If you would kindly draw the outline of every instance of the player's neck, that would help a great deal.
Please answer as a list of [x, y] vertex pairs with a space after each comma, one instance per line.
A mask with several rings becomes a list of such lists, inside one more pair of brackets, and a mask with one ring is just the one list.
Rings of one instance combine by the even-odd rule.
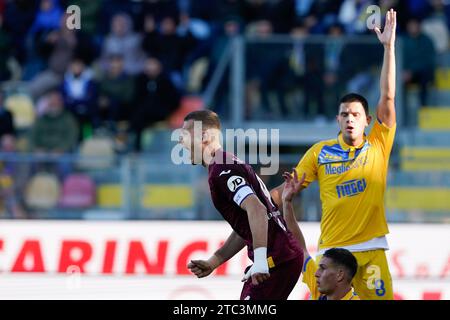
[[344, 287], [339, 287], [331, 294], [327, 295], [327, 300], [340, 300], [346, 296], [352, 289], [351, 286], [342, 286]]
[[353, 140], [350, 139], [344, 136], [343, 137], [343, 141], [349, 146], [357, 147], [361, 145], [364, 140], [364, 137], [362, 136], [357, 138]]
[[203, 158], [203, 161], [202, 165], [207, 168], [213, 161], [215, 157], [215, 155], [218, 150], [222, 149], [222, 146], [219, 144], [216, 144], [208, 146], [209, 152], [210, 153], [208, 158], [207, 159]]

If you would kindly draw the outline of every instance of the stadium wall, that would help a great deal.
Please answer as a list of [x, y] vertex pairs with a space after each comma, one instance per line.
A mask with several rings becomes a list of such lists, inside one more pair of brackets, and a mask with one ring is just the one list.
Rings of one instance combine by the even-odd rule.
[[[224, 242], [231, 230], [225, 222], [192, 221], [186, 222], [160, 221], [1, 221], [0, 229], [0, 299], [216, 299], [238, 299], [242, 285], [240, 281], [243, 270], [249, 261], [244, 250], [209, 277], [198, 280], [187, 271], [186, 266], [189, 260], [207, 258]], [[397, 299], [450, 299], [450, 225], [414, 224], [391, 224], [388, 237], [390, 248], [388, 255]], [[310, 252], [314, 253], [320, 230], [318, 223], [301, 223]], [[308, 295], [307, 287], [299, 282], [289, 299], [305, 299]]]

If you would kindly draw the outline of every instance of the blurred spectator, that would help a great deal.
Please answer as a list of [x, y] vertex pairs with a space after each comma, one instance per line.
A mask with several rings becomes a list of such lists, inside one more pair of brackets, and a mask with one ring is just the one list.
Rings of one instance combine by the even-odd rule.
[[157, 122], [165, 120], [179, 107], [180, 101], [180, 93], [165, 72], [162, 64], [159, 60], [153, 57], [146, 58], [144, 72], [138, 76], [136, 83], [136, 108], [132, 117], [131, 128], [134, 132], [136, 137], [134, 147], [135, 151], [141, 151], [141, 133], [147, 127]]
[[278, 0], [276, 1], [267, 1], [269, 4], [269, 10], [271, 13], [269, 17], [273, 25], [274, 33], [287, 33], [291, 30], [294, 25], [296, 20], [295, 7], [295, 0]]
[[177, 34], [182, 37], [190, 39], [191, 42], [190, 47], [187, 48], [187, 55], [183, 65], [184, 70], [188, 70], [193, 62], [198, 59], [202, 57], [207, 55], [207, 51], [211, 34], [211, 29], [208, 23], [200, 19], [191, 17], [187, 12], [182, 12], [180, 15], [180, 22], [177, 28]]
[[60, 20], [60, 28], [45, 35], [40, 42], [36, 44], [42, 59], [46, 60], [47, 69], [33, 78], [29, 85], [29, 91], [35, 99], [51, 88], [58, 86], [62, 83], [64, 75], [71, 61], [74, 56], [82, 57], [86, 61], [90, 61], [93, 59], [95, 52], [93, 45], [89, 38], [80, 30], [72, 30], [68, 29], [66, 23], [67, 15], [63, 15]]
[[427, 16], [431, 11], [431, 1], [429, 0], [411, 0], [407, 1], [400, 1], [403, 2], [405, 6], [404, 10], [407, 15], [408, 18], [413, 18], [421, 20]]
[[152, 16], [156, 21], [161, 21], [164, 17], [168, 16], [172, 16], [174, 17], [178, 16], [180, 12], [180, 8], [179, 3], [184, 0], [154, 0], [150, 1], [143, 1], [143, 7], [142, 12], [143, 10], [144, 17]]
[[303, 23], [310, 31], [310, 33], [319, 33], [324, 34], [328, 28], [332, 25], [337, 23], [337, 16], [343, 0], [317, 0], [313, 1], [309, 0], [296, 0], [296, 9], [297, 19], [298, 23]]
[[269, 21], [272, 26], [273, 32], [278, 33], [286, 33], [291, 29], [295, 21], [295, 0], [283, 0], [285, 1], [277, 0], [273, 1], [255, 0], [245, 0], [243, 2], [242, 15], [246, 23], [249, 24], [259, 21], [265, 20]]
[[258, 0], [247, 0], [243, 2], [242, 15], [245, 21], [250, 24], [257, 21], [266, 20], [270, 21], [274, 32], [277, 33], [286, 33], [291, 29], [296, 19], [295, 6], [295, 0], [276, 0], [272, 1]]
[[64, 109], [62, 94], [57, 90], [52, 90], [45, 96], [47, 105], [46, 106], [45, 112], [41, 117], [37, 119], [30, 133], [30, 138], [31, 150], [36, 153], [50, 154], [57, 155], [74, 151], [77, 144], [78, 130], [77, 122], [70, 112]]
[[380, 63], [383, 58], [383, 47], [374, 42], [346, 41], [341, 51], [339, 65], [339, 80], [344, 87], [346, 92], [366, 92], [366, 96], [370, 104], [375, 102], [371, 101], [376, 94], [378, 83]]
[[64, 15], [58, 0], [40, 0], [39, 8], [34, 21], [27, 36], [27, 54], [28, 52], [27, 62], [25, 66], [24, 75], [24, 80], [30, 80], [38, 73], [46, 69], [47, 56], [45, 50], [40, 46], [43, 44], [54, 36], [54, 32], [60, 28], [62, 22], [61, 20]]
[[97, 86], [94, 81], [92, 71], [86, 67], [85, 62], [77, 57], [72, 60], [68, 70], [64, 77], [62, 88], [62, 92], [64, 99], [64, 103], [67, 109], [73, 113], [77, 120], [81, 131], [85, 129], [85, 126], [89, 126], [91, 125], [96, 129], [100, 124], [97, 101]]
[[218, 0], [178, 0], [177, 2], [179, 10], [187, 14], [193, 18], [202, 20], [209, 23], [215, 18], [215, 14], [220, 1]]
[[130, 117], [132, 102], [134, 95], [134, 79], [125, 72], [124, 69], [123, 57], [120, 55], [113, 55], [109, 57], [108, 67], [99, 80], [99, 97], [98, 102], [100, 114], [103, 120], [105, 118], [114, 129], [114, 122], [121, 120], [130, 120]]
[[442, 53], [446, 52], [449, 48], [449, 31], [447, 27], [447, 18], [445, 14], [445, 9], [444, 4], [442, 0], [431, 0], [431, 4], [433, 8], [432, 12], [422, 23], [422, 27], [424, 34], [428, 35], [433, 42], [437, 53]]
[[310, 15], [314, 1], [315, 0], [296, 0], [295, 3], [295, 9], [296, 15], [299, 20], [303, 20], [305, 18]]
[[1, 139], [5, 136], [13, 136], [15, 135], [15, 131], [12, 113], [4, 108], [4, 93], [0, 91], [0, 139]]
[[446, 1], [445, 3], [444, 1], [444, 11], [446, 18], [448, 28], [450, 31], [450, 2]]
[[324, 84], [324, 101], [325, 115], [329, 120], [333, 119], [336, 114], [336, 110], [335, 106], [344, 92], [344, 87], [342, 83], [339, 79], [339, 71], [342, 51], [344, 46], [343, 42], [344, 32], [343, 28], [338, 24], [333, 24], [328, 31], [329, 41], [325, 42], [324, 55], [325, 70], [323, 78]]
[[269, 19], [271, 15], [270, 6], [269, 1], [261, 0], [243, 0], [243, 8], [242, 15], [247, 24], [250, 24], [254, 22], [264, 20], [269, 20], [272, 25], [272, 23]]
[[432, 40], [422, 32], [420, 22], [416, 19], [411, 19], [407, 25], [407, 35], [405, 35], [403, 42], [403, 66], [404, 64], [403, 80], [406, 85], [418, 84], [420, 88], [420, 100], [421, 106], [425, 106], [427, 104], [428, 94], [428, 85], [434, 81], [434, 76], [436, 61], [436, 52]]
[[30, 29], [35, 19], [35, 15], [37, 8], [36, 1], [22, 0], [14, 0], [7, 2], [3, 17], [4, 19], [5, 28], [8, 32], [11, 38], [13, 44], [12, 47], [14, 55], [21, 65], [26, 62], [27, 57], [26, 53], [25, 40]]
[[5, 29], [4, 22], [4, 17], [0, 14], [0, 81], [8, 81], [11, 77], [11, 73], [9, 69], [8, 64], [12, 51], [12, 43], [11, 38], [9, 32]]
[[143, 59], [144, 57], [141, 48], [141, 36], [133, 31], [132, 21], [129, 15], [124, 13], [120, 13], [113, 16], [111, 23], [111, 27], [110, 32], [104, 41], [102, 49], [102, 60], [105, 65], [107, 64], [109, 56], [119, 54], [123, 55], [124, 61], [124, 68], [126, 72], [132, 75], [138, 74], [142, 69]]
[[177, 34], [178, 19], [172, 16], [166, 16], [162, 18], [158, 30], [155, 19], [151, 16], [147, 16], [145, 20], [143, 44], [143, 48], [147, 55], [158, 57], [162, 64], [166, 73], [170, 75], [175, 84], [179, 88], [183, 87], [182, 76], [183, 67], [188, 53], [192, 50], [196, 43], [196, 41], [189, 29], [185, 30], [184, 35]]
[[63, 11], [60, 5], [58, 0], [41, 0], [39, 10], [36, 15], [34, 22], [30, 30], [30, 33], [32, 36], [37, 33], [44, 32], [48, 32], [57, 29], [59, 29], [60, 25], [60, 20], [63, 15]]
[[323, 43], [309, 42], [307, 39], [309, 32], [308, 28], [303, 24], [301, 24], [292, 30], [291, 34], [295, 40], [290, 56], [290, 62], [294, 77], [292, 81], [295, 85], [302, 88], [304, 98], [303, 105], [304, 116], [311, 118], [316, 117], [317, 121], [321, 120], [325, 117], [324, 96], [324, 82], [323, 75], [325, 71], [325, 55]]
[[[280, 45], [274, 46], [269, 42], [263, 41], [273, 34], [273, 27], [270, 21], [266, 20], [261, 20], [253, 23], [247, 26], [247, 32], [249, 36], [253, 37], [256, 41], [247, 45], [247, 74], [248, 78], [247, 87], [247, 97], [250, 101], [246, 104], [251, 107], [246, 112], [248, 117], [254, 108], [261, 107], [255, 111], [260, 112], [262, 116], [270, 118], [277, 115], [284, 115], [288, 113], [283, 95], [284, 87], [283, 89], [284, 82], [280, 80], [287, 72], [288, 68], [288, 59], [287, 55], [288, 47]], [[274, 99], [269, 98], [273, 93]], [[274, 111], [278, 108], [279, 112]]]
[[96, 0], [98, 1], [86, 0], [66, 0], [66, 7], [71, 5], [75, 5], [79, 7], [82, 14], [82, 31], [90, 36], [95, 36], [98, 31], [99, 27], [99, 21], [98, 17], [100, 16], [101, 10], [102, 1]]
[[[213, 74], [218, 66], [220, 60], [226, 52], [225, 51], [230, 44], [230, 40], [234, 37], [240, 34], [242, 22], [238, 17], [230, 17], [221, 25], [221, 29], [213, 36], [215, 40], [212, 45], [209, 57], [209, 64], [203, 83], [205, 90], [207, 85], [211, 80]], [[229, 68], [227, 68], [216, 90], [214, 102], [212, 108], [216, 112], [222, 117], [227, 118], [229, 114], [229, 110], [225, 107], [228, 105], [229, 89]]]
[[366, 18], [368, 17], [367, 10], [366, 12], [368, 6], [374, 4], [369, 0], [345, 0], [342, 5], [339, 12], [339, 21], [344, 27], [347, 33], [351, 34], [360, 33], [364, 33], [367, 31]]
[[213, 13], [213, 20], [215, 21], [220, 25], [224, 23], [224, 21], [228, 20], [232, 17], [238, 17], [243, 20], [243, 12], [244, 2], [240, 0], [217, 0], [216, 2], [215, 9]]

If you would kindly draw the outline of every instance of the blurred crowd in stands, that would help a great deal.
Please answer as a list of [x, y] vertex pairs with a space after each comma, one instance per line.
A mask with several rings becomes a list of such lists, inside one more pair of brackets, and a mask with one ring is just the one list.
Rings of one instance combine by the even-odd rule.
[[[185, 104], [192, 103], [191, 96], [200, 96], [211, 77], [229, 40], [236, 35], [243, 34], [264, 38], [274, 34], [290, 35], [297, 39], [305, 39], [310, 35], [327, 35], [334, 40], [344, 36], [371, 34], [366, 25], [367, 5], [380, 5], [382, 16], [391, 6], [398, 11], [399, 31], [404, 40], [403, 60], [404, 72], [401, 76], [405, 84], [418, 84], [422, 106], [426, 104], [428, 86], [433, 82], [436, 54], [448, 51], [448, 31], [450, 27], [450, 1], [438, 0], [156, 0], [0, 0], [0, 80], [4, 85], [0, 100], [0, 128], [1, 152], [24, 151], [52, 155], [76, 152], [82, 141], [96, 133], [104, 133], [114, 137], [115, 152], [140, 152], [142, 148], [142, 133], [146, 128], [167, 124], [171, 116]], [[359, 70], [379, 66], [381, 62], [380, 51], [351, 44], [344, 47], [338, 40], [325, 44], [295, 42], [286, 53], [275, 54], [273, 49], [249, 46], [247, 51], [246, 90], [248, 105], [254, 104], [252, 93], [259, 92], [262, 105], [270, 105], [268, 93], [273, 91], [282, 114], [293, 112], [285, 103], [285, 97], [279, 97], [292, 87], [302, 90], [304, 96], [302, 109], [307, 114], [311, 104], [317, 105], [317, 114], [331, 119], [335, 112], [325, 100], [324, 91], [335, 103], [343, 90], [358, 88], [364, 80], [345, 78]], [[81, 30], [67, 28], [68, 5], [78, 5], [81, 10]], [[18, 121], [8, 109], [20, 109], [27, 103], [32, 106], [32, 114]], [[229, 113], [227, 99], [219, 99], [213, 108], [225, 116]], [[7, 83], [25, 82], [26, 96], [8, 88]], [[217, 96], [228, 90], [229, 83], [226, 79], [219, 88]], [[19, 135], [27, 137], [25, 143], [20, 143]], [[253, 111], [250, 107], [246, 116], [251, 117]]]
[[[399, 31], [404, 35], [404, 60], [405, 72], [402, 76], [405, 83], [416, 83], [421, 87], [421, 103], [426, 104], [428, 84], [433, 81], [435, 52], [448, 50], [448, 30], [450, 23], [450, 3], [442, 0], [377, 1], [355, 0], [183, 0], [105, 0], [101, 1], [83, 0], [2, 0], [0, 6], [0, 81], [18, 80], [25, 81], [38, 117], [33, 129], [37, 135], [50, 128], [56, 116], [71, 124], [64, 127], [69, 137], [77, 136], [79, 141], [87, 135], [86, 130], [104, 128], [114, 132], [118, 130], [118, 122], [127, 122], [127, 130], [135, 134], [133, 150], [141, 151], [141, 134], [144, 129], [168, 118], [180, 106], [182, 97], [189, 94], [200, 94], [216, 65], [228, 39], [234, 35], [245, 33], [262, 37], [274, 34], [288, 34], [302, 39], [310, 35], [327, 35], [336, 38], [346, 35], [368, 34], [372, 32], [366, 28], [367, 5], [378, 4], [383, 12], [392, 7], [398, 10]], [[265, 79], [256, 84], [262, 93], [281, 87], [292, 86], [302, 88], [305, 94], [304, 107], [308, 108], [313, 100], [317, 103], [319, 114], [330, 116], [323, 99], [325, 90], [335, 92], [334, 100], [343, 89], [338, 87], [347, 81], [340, 81], [339, 72], [347, 75], [379, 63], [376, 50], [364, 51], [361, 45], [343, 47], [336, 41], [326, 46], [314, 44], [307, 46], [297, 44], [292, 50], [294, 54], [280, 64], [280, 55], [260, 47], [248, 48], [247, 77], [251, 88], [253, 79]], [[71, 138], [57, 146], [48, 145], [45, 132], [43, 137], [33, 137], [33, 146], [37, 149], [57, 149], [64, 152], [74, 150], [77, 140]], [[81, 8], [81, 30], [69, 30], [66, 25], [67, 15], [65, 8], [73, 4]], [[190, 75], [192, 65], [203, 58], [208, 62], [199, 85], [192, 86]], [[14, 132], [8, 120], [12, 117], [2, 108], [2, 135]], [[282, 113], [289, 113], [281, 99], [280, 106]], [[225, 113], [226, 105], [217, 110]]]

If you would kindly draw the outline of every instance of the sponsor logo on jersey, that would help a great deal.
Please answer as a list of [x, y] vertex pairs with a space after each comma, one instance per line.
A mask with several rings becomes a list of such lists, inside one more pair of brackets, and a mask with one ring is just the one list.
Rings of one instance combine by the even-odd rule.
[[227, 170], [225, 171], [226, 170], [222, 171], [219, 175], [220, 176], [224, 174], [228, 174], [232, 171], [231, 170]]
[[357, 168], [361, 166], [365, 166], [367, 164], [367, 160], [364, 156], [364, 158], [359, 158], [355, 160], [352, 164], [348, 165], [344, 163], [332, 164], [334, 163], [329, 163], [325, 165], [325, 174], [328, 175], [339, 175], [353, 169]]
[[350, 180], [336, 186], [336, 190], [338, 198], [355, 196], [365, 191], [367, 184], [365, 179], [353, 179], [355, 180]]
[[246, 184], [246, 182], [244, 178], [240, 176], [232, 176], [228, 179], [227, 184], [228, 188], [231, 192], [235, 192], [239, 187]]

